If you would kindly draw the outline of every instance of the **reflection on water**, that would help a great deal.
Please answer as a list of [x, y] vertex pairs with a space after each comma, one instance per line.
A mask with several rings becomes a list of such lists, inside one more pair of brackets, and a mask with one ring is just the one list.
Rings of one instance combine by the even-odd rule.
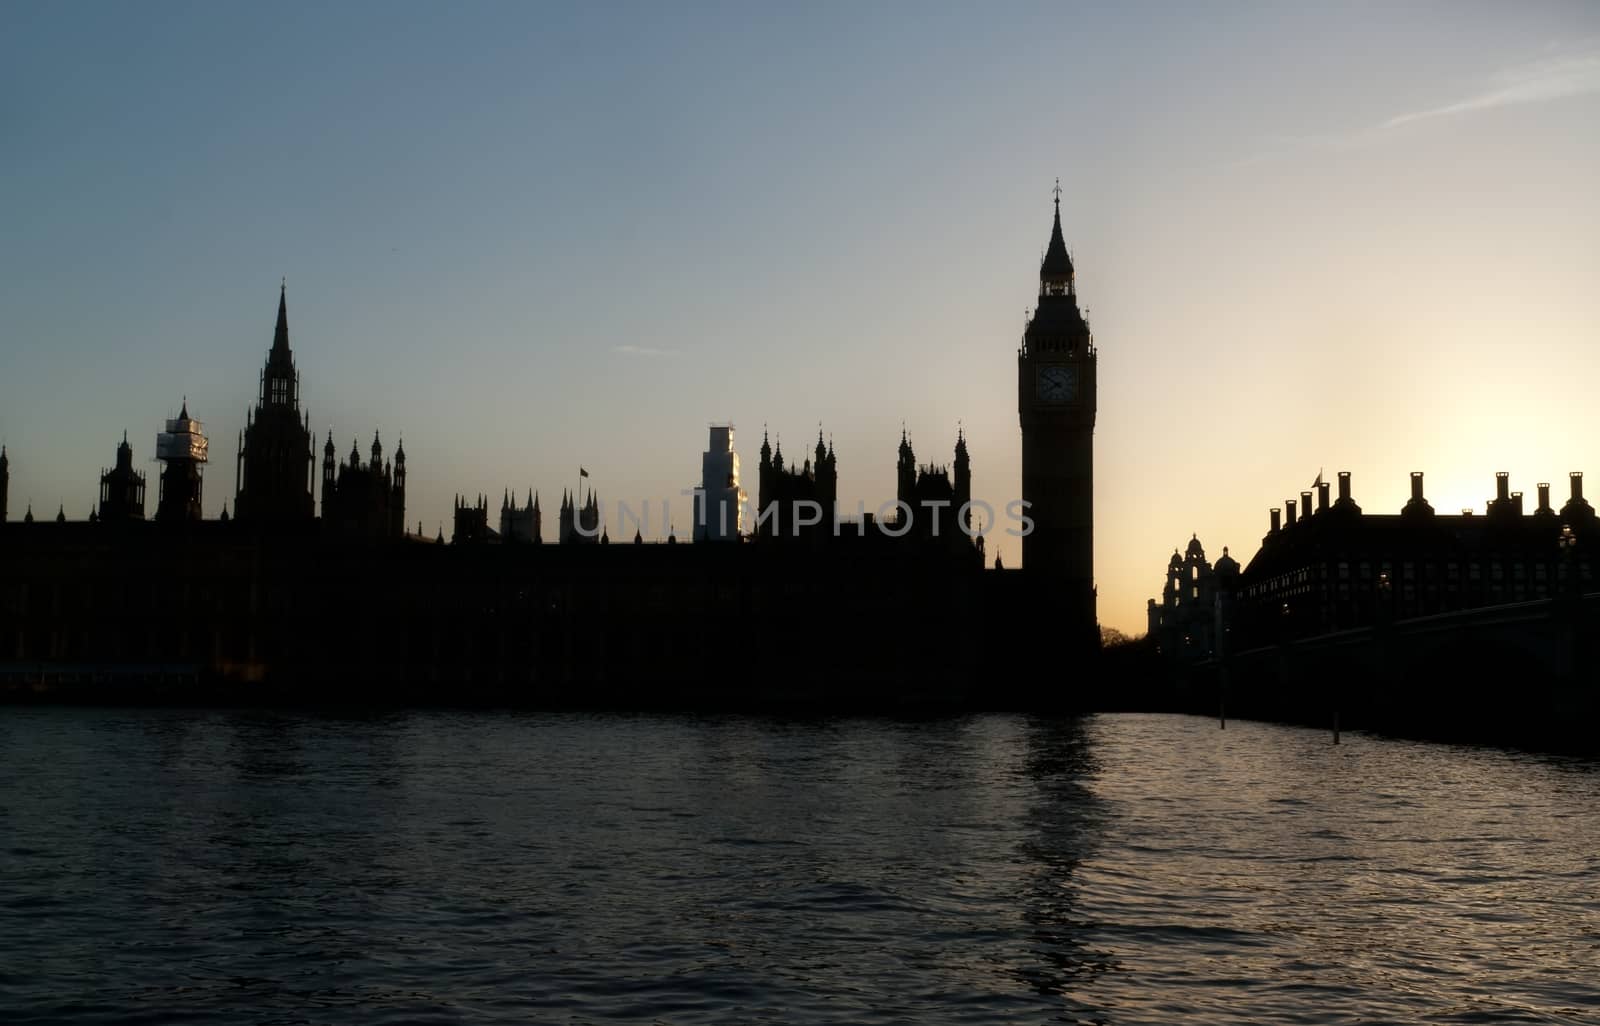
[[1080, 721], [990, 717], [921, 722], [424, 713], [348, 719], [235, 711], [10, 709], [0, 719], [0, 1021], [11, 1023], [638, 1021], [1173, 1023], [1178, 1022], [1589, 1022], [1600, 999], [1592, 968], [1600, 959], [1600, 770], [1585, 762], [1352, 736], [1335, 749], [1320, 732], [1174, 717], [1105, 716]]

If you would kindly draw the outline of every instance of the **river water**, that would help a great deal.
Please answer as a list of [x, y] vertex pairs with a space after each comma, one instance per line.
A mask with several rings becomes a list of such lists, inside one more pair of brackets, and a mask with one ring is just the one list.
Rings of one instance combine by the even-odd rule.
[[0, 1023], [456, 1023], [460, 1022], [1157, 1023], [1600, 1022], [1600, 765], [1568, 759], [1348, 735], [1337, 748], [1323, 731], [1173, 716], [981, 717], [913, 722], [424, 712], [367, 718], [228, 711], [0, 708]]

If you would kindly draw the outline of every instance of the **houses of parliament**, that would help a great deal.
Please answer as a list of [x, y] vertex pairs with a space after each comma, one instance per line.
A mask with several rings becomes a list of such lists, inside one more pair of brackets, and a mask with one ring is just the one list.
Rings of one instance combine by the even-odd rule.
[[486, 494], [456, 498], [449, 538], [406, 530], [407, 458], [401, 438], [390, 452], [376, 430], [365, 452], [356, 438], [344, 457], [331, 429], [317, 442], [290, 342], [286, 288], [281, 286], [272, 338], [238, 445], [231, 503], [214, 520], [201, 517], [210, 443], [187, 402], [155, 440], [160, 470], [153, 514], [147, 517], [147, 483], [125, 435], [87, 519], [8, 514], [10, 464], [24, 454], [0, 451], [0, 692], [9, 697], [171, 694], [252, 701], [281, 696], [414, 702], [613, 703], [632, 706], [810, 701], [846, 706], [875, 702], [1031, 701], [1065, 693], [1092, 674], [1099, 647], [1093, 572], [1093, 440], [1096, 388], [1096, 345], [1077, 300], [1075, 272], [1061, 229], [1058, 191], [1034, 312], [1015, 351], [1022, 446], [1023, 567], [988, 566], [974, 508], [967, 438], [958, 432], [949, 465], [919, 463], [904, 432], [895, 455], [893, 515], [839, 520], [836, 452], [822, 434], [797, 465], [763, 437], [756, 514], [747, 519], [730, 425], [712, 426], [692, 532], [660, 543], [610, 536], [594, 492], [563, 494], [547, 545], [540, 494], [503, 491], [497, 517]]

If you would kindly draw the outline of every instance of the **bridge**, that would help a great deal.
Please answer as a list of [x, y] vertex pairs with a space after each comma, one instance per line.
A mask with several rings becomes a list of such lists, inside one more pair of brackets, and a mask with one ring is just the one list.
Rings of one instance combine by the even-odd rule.
[[1397, 620], [1261, 645], [1230, 654], [1225, 638], [1219, 654], [1178, 671], [1184, 705], [1192, 711], [1436, 736], [1595, 748], [1600, 745], [1600, 595], [1599, 591], [1490, 606]]

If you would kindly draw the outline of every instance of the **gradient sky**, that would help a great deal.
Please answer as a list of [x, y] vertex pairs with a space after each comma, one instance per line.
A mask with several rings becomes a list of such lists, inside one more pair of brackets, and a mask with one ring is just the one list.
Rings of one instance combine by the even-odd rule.
[[[921, 461], [948, 462], [958, 420], [967, 427], [977, 494], [999, 506], [1020, 493], [1015, 353], [1049, 227], [1051, 184], [1061, 177], [1063, 222], [1100, 352], [1096, 553], [1102, 623], [1138, 632], [1171, 548], [1197, 532], [1212, 556], [1255, 552], [1272, 506], [1340, 469], [1353, 472], [1356, 498], [1369, 512], [1396, 512], [1419, 469], [1436, 509], [1482, 508], [1500, 469], [1525, 493], [1576, 468], [1600, 475], [1600, 6], [1592, 4], [1217, 5], [777, 5], [37, 4], [10, 2], [0, 9], [0, 429], [12, 460], [10, 514], [86, 516], [124, 428], [142, 464], [184, 395], [213, 440], [206, 515], [232, 500], [235, 443], [270, 341], [280, 276], [287, 276], [291, 337], [314, 430], [348, 447], [404, 436], [411, 469], [407, 519], [435, 531], [455, 494], [538, 488], [547, 511], [583, 464], [607, 501], [672, 498], [683, 531], [709, 422], [733, 420], [750, 490], [763, 422], [797, 458], [822, 423], [837, 448], [842, 503], [889, 500], [902, 421]], [[1006, 565], [1020, 563], [1018, 540], [999, 537]]]

